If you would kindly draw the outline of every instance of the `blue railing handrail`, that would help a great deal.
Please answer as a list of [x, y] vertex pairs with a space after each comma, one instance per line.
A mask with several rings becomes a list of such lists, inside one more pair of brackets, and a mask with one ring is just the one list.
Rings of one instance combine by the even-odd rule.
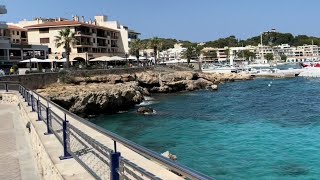
[[155, 152], [135, 143], [120, 136], [112, 132], [102, 128], [94, 124], [89, 121], [82, 118], [69, 111], [66, 110], [60, 106], [53, 102], [42, 96], [36, 92], [33, 93], [49, 102], [57, 108], [75, 119], [88, 126], [107, 136], [120, 143], [128, 148], [145, 157], [149, 158], [158, 162], [165, 165], [168, 165], [168, 168], [177, 172], [185, 176], [192, 177], [198, 179], [214, 179], [210, 177], [201, 173], [195, 171], [179, 163], [173, 161], [167, 158], [162, 156]]
[[[34, 94], [40, 97], [46, 101], [52, 106], [53, 106], [61, 111], [67, 115], [84, 124], [109, 137], [115, 141], [120, 143], [135, 152], [143, 156], [159, 163], [171, 170], [176, 172], [188, 178], [195, 179], [204, 179], [213, 180], [214, 178], [208, 176], [196, 171], [181, 164], [173, 161], [165, 157], [164, 157], [157, 153], [142, 146], [135, 143], [105, 129], [94, 124], [89, 121], [82, 118], [71, 112], [66, 110], [60, 106], [55, 103], [51, 101], [47, 98], [32, 90], [33, 94]], [[30, 90], [19, 83], [16, 83], [25, 89], [29, 91], [32, 91]], [[4, 84], [8, 82], [4, 82], [0, 81], [0, 84]], [[15, 83], [10, 83], [13, 84]]]

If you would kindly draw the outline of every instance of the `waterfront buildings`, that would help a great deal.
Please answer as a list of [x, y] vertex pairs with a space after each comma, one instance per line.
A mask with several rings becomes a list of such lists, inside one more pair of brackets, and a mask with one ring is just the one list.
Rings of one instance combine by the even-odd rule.
[[181, 60], [183, 59], [183, 53], [187, 48], [182, 47], [181, 44], [176, 44], [175, 43], [174, 48], [172, 48], [168, 49], [159, 53], [159, 57], [161, 62], [176, 60], [180, 61]]
[[[214, 48], [203, 48], [202, 60], [204, 63], [209, 62], [224, 63], [228, 63], [229, 55], [231, 51], [235, 56], [235, 60], [234, 58], [235, 63], [240, 63], [246, 60], [238, 55], [242, 51], [249, 51], [255, 53], [255, 59], [251, 59], [250, 61], [254, 61], [258, 63], [268, 63], [265, 57], [268, 54], [272, 54], [274, 58], [274, 61], [298, 62], [313, 61], [320, 61], [320, 47], [316, 45], [306, 45], [294, 47], [287, 44], [282, 44], [277, 46], [265, 46], [267, 45], [261, 46], [262, 45], [254, 46], [236, 47]], [[215, 52], [215, 57], [210, 57], [210, 53], [207, 52]]]
[[107, 16], [101, 15], [103, 16], [95, 16], [94, 20], [85, 21], [84, 17], [75, 16], [70, 20], [63, 18], [46, 19], [42, 18], [37, 18], [32, 21], [23, 20], [16, 24], [16, 26], [23, 27], [27, 30], [28, 37], [28, 41], [34, 43], [49, 46], [49, 59], [61, 59], [65, 56], [63, 47], [57, 48], [55, 44], [55, 36], [58, 36], [59, 31], [69, 28], [73, 33], [74, 31], [77, 40], [76, 44], [71, 48], [70, 59], [85, 62], [91, 59], [102, 56], [124, 56], [129, 53], [129, 44], [132, 39], [137, 39], [140, 34], [132, 30], [116, 21], [108, 21]]
[[[33, 44], [28, 42], [28, 38], [27, 29], [19, 27], [20, 26], [9, 25], [5, 22], [1, 21], [0, 24], [0, 69], [4, 69], [8, 68], [22, 60], [33, 58], [45, 59], [47, 56], [48, 47], [38, 44]], [[7, 11], [5, 6], [0, 6], [0, 14], [6, 14]]]

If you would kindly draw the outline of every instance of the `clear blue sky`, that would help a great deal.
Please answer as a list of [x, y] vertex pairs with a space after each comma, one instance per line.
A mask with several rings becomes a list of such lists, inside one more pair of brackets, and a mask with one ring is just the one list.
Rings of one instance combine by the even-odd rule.
[[1, 4], [7, 5], [8, 14], [0, 18], [8, 22], [16, 22], [23, 19], [32, 19], [35, 17], [65, 17], [71, 19], [72, 15], [84, 15], [87, 19], [97, 14], [103, 14], [108, 15], [110, 20], [117, 20], [133, 29], [142, 33], [141, 39], [154, 36], [196, 41], [198, 42], [212, 40], [222, 37], [226, 37], [230, 35], [235, 35], [239, 38], [243, 39], [274, 28], [282, 32], [290, 32], [296, 35], [301, 34], [320, 36], [319, 8], [320, 4], [320, 0], [0, 0]]

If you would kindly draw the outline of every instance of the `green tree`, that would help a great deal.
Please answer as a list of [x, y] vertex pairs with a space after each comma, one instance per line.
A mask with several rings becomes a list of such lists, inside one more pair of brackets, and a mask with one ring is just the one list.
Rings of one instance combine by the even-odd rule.
[[264, 56], [268, 61], [273, 60], [274, 60], [274, 57], [272, 53], [269, 53]]
[[148, 46], [150, 47], [148, 48], [152, 48], [154, 52], [155, 64], [157, 64], [157, 58], [158, 50], [161, 50], [162, 46], [162, 42], [161, 41], [158, 37], [156, 37], [152, 38], [149, 42]]
[[60, 34], [57, 36], [55, 36], [55, 44], [57, 48], [61, 47], [62, 45], [65, 50], [66, 58], [66, 69], [68, 69], [70, 65], [70, 60], [69, 58], [71, 50], [71, 46], [74, 46], [76, 44], [77, 40], [75, 37], [75, 33], [73, 32], [68, 28], [63, 30], [62, 30], [58, 32]]
[[130, 54], [136, 56], [137, 60], [138, 67], [140, 64], [140, 60], [139, 62], [140, 53], [139, 55], [140, 50], [144, 49], [145, 48], [145, 44], [139, 39], [137, 39], [131, 42], [130, 43]]
[[280, 56], [282, 61], [286, 61], [287, 60], [287, 56], [283, 54], [283, 55]]
[[242, 50], [244, 51], [239, 51], [237, 54], [238, 57], [243, 58], [246, 60], [251, 60], [256, 58], [256, 54], [255, 53], [248, 50]]
[[192, 45], [188, 45], [190, 46], [186, 47], [187, 49], [183, 52], [182, 57], [185, 59], [187, 59], [188, 66], [190, 64], [191, 58], [192, 60], [195, 56], [195, 47]]

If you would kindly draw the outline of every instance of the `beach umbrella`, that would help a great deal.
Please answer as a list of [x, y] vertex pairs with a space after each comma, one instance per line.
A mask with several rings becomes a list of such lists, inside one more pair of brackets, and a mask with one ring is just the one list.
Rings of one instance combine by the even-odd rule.
[[[66, 62], [66, 58], [61, 58], [63, 59], [56, 59], [53, 61], [58, 62]], [[70, 62], [73, 61], [73, 62], [78, 60], [69, 60]]]
[[36, 58], [32, 58], [30, 59], [19, 61], [21, 63], [37, 63], [35, 62], [43, 61], [43, 60]]
[[122, 61], [126, 60], [126, 58], [118, 56], [112, 56], [110, 59], [113, 61]]
[[130, 55], [127, 59], [132, 60], [137, 60], [136, 56], [134, 56]]
[[105, 61], [103, 62], [113, 61], [113, 58], [108, 56], [103, 56], [96, 58], [89, 60], [90, 61]]

